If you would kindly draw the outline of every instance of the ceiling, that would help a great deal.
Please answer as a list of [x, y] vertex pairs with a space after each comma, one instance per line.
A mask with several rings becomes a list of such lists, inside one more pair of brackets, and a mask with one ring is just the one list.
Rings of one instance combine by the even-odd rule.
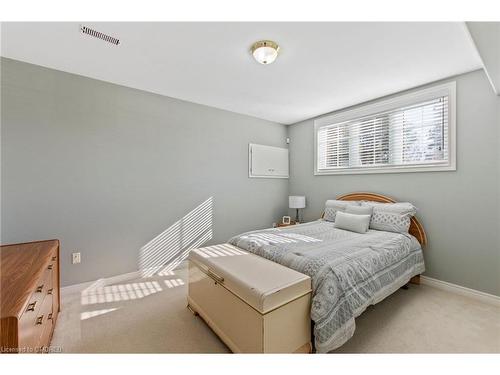
[[[79, 33], [79, 23], [2, 23], [2, 56], [172, 97], [286, 124], [290, 124], [325, 113], [454, 75], [482, 68], [482, 63], [464, 23], [198, 23], [85, 23], [85, 25], [119, 38], [122, 44], [115, 46]], [[252, 57], [248, 48], [259, 39], [272, 39], [282, 47], [278, 58], [273, 65], [259, 65]]]

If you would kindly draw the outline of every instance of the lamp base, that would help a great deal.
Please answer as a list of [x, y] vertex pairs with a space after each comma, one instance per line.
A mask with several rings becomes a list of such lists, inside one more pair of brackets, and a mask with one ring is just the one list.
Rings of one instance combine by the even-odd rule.
[[296, 223], [300, 223], [299, 213], [299, 209], [297, 207], [296, 212], [296, 216], [295, 221]]

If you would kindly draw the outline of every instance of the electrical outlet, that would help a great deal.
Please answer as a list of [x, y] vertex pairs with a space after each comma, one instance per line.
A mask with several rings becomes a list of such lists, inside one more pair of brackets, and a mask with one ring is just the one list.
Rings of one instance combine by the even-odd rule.
[[81, 253], [79, 252], [75, 253], [72, 253], [72, 264], [77, 264], [81, 263]]

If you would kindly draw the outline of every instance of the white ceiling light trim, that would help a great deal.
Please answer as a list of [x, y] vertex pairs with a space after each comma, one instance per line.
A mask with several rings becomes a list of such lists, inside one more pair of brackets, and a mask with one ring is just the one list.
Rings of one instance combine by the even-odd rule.
[[267, 40], [262, 40], [253, 44], [251, 51], [255, 60], [261, 64], [267, 65], [272, 63], [276, 60], [279, 51], [279, 47], [277, 43], [273, 41]]

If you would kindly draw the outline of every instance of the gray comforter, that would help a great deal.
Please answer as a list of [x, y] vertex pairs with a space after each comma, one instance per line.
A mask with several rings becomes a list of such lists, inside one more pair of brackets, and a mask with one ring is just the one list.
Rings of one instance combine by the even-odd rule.
[[313, 292], [311, 310], [311, 318], [314, 322], [315, 345], [318, 352], [327, 352], [339, 347], [353, 336], [355, 328], [355, 320], [367, 307], [380, 301], [408, 282], [410, 278], [424, 271], [424, 262], [421, 248], [417, 240], [411, 235], [371, 230], [364, 235], [334, 228], [333, 223], [320, 220], [315, 222], [281, 228], [249, 232], [233, 237], [229, 242], [234, 245], [310, 276], [312, 280]]

